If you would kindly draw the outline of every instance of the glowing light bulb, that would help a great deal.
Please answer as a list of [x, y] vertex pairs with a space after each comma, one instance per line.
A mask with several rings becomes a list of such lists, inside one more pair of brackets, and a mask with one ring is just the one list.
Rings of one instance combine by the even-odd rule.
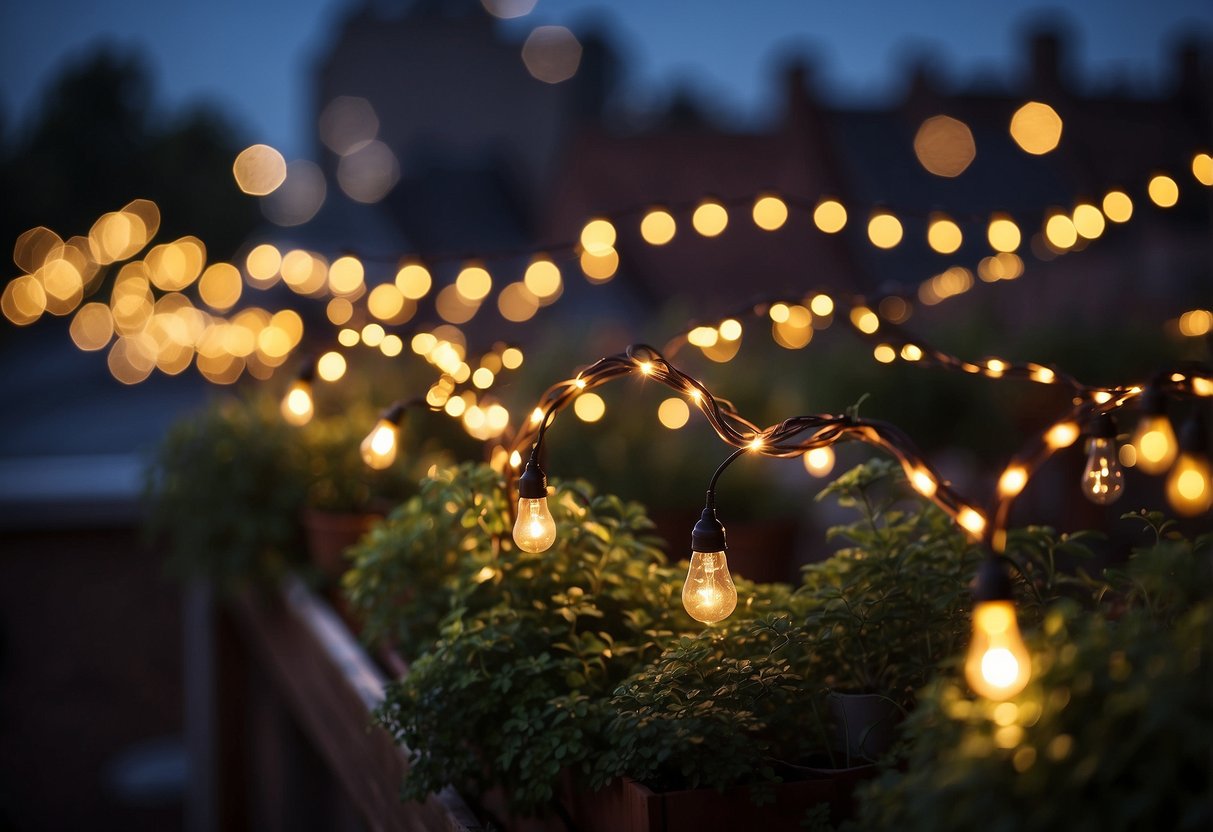
[[520, 497], [518, 502], [517, 517], [512, 533], [515, 543], [523, 550], [530, 553], [542, 552], [550, 548], [556, 538], [556, 527], [554, 519], [549, 509], [547, 496], [536, 498]]
[[1186, 452], [1180, 453], [1167, 479], [1166, 490], [1169, 503], [1176, 512], [1185, 516], [1196, 516], [1209, 510], [1213, 505], [1213, 483], [1211, 483], [1209, 460], [1200, 454]]
[[1082, 487], [1084, 495], [1093, 502], [1100, 505], [1108, 505], [1119, 499], [1123, 492], [1123, 470], [1118, 458], [1114, 431], [1112, 436], [1095, 435], [1088, 440], [1087, 461], [1082, 480]]
[[690, 567], [682, 592], [683, 605], [689, 615], [696, 620], [708, 624], [716, 623], [729, 616], [735, 609], [737, 602], [737, 592], [727, 565], [727, 558], [724, 551], [705, 553], [692, 551]]
[[369, 434], [365, 437], [360, 446], [361, 455], [365, 463], [373, 469], [380, 470], [388, 468], [395, 460], [398, 448], [399, 427], [387, 418], [381, 418]]
[[973, 630], [965, 665], [965, 674], [970, 687], [977, 693], [990, 699], [1001, 700], [1014, 696], [1025, 687], [1031, 676], [1031, 663], [1030, 656], [1020, 634], [1013, 602], [1009, 600], [995, 600], [975, 603], [972, 616]]
[[281, 414], [287, 423], [296, 426], [302, 426], [308, 423], [314, 415], [314, 406], [311, 381], [303, 379], [297, 379], [289, 387], [281, 402]]
[[819, 478], [828, 475], [832, 470], [835, 464], [835, 455], [833, 450], [829, 445], [809, 450], [802, 457], [803, 463], [807, 471], [812, 475]]
[[1161, 412], [1147, 412], [1140, 421], [1133, 437], [1133, 443], [1137, 451], [1137, 468], [1148, 474], [1155, 475], [1164, 473], [1175, 460], [1177, 453], [1177, 442], [1174, 430], [1166, 414]]

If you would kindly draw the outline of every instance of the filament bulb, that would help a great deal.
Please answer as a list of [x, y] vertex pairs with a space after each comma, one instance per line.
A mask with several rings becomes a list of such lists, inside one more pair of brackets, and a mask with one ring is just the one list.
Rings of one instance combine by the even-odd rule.
[[365, 463], [370, 467], [377, 470], [385, 469], [393, 463], [396, 457], [398, 448], [399, 428], [396, 424], [387, 419], [381, 418], [369, 434], [365, 437], [360, 446], [361, 455]]
[[737, 603], [737, 592], [728, 568], [726, 554], [722, 551], [706, 553], [692, 551], [689, 570], [682, 592], [684, 608], [691, 617], [703, 623], [710, 624], [723, 620], [733, 612]]
[[1088, 453], [1086, 466], [1083, 474], [1082, 485], [1084, 495], [1093, 502], [1100, 505], [1108, 505], [1119, 499], [1123, 491], [1123, 470], [1118, 458], [1115, 439], [1095, 435], [1088, 442]]
[[556, 527], [554, 519], [549, 509], [547, 496], [536, 498], [521, 497], [518, 502], [517, 517], [512, 533], [515, 543], [523, 550], [530, 553], [542, 552], [550, 548], [556, 538]]
[[281, 402], [281, 414], [286, 422], [294, 426], [302, 426], [307, 424], [311, 419], [314, 413], [314, 406], [311, 383], [307, 380], [297, 379], [289, 387]]
[[1177, 454], [1177, 442], [1175, 433], [1168, 417], [1163, 413], [1147, 413], [1142, 418], [1132, 439], [1137, 452], [1137, 468], [1148, 474], [1155, 475], [1164, 473], [1173, 463]]
[[1185, 516], [1196, 516], [1209, 510], [1213, 505], [1213, 484], [1210, 479], [1210, 467], [1208, 459], [1196, 453], [1182, 452], [1179, 456], [1166, 481], [1166, 494], [1171, 507], [1178, 513]]
[[1031, 663], [1030, 656], [1020, 634], [1013, 602], [1006, 600], [976, 602], [972, 613], [973, 631], [965, 666], [965, 674], [970, 687], [978, 694], [993, 700], [1002, 700], [1014, 696], [1025, 687], [1031, 676]]

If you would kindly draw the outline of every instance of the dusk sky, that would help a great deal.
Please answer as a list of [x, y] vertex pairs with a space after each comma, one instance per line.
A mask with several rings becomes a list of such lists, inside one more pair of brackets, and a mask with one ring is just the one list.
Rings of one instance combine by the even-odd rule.
[[[819, 76], [835, 97], [854, 101], [877, 100], [900, 90], [909, 56], [927, 54], [955, 79], [1012, 77], [1021, 67], [1021, 31], [1059, 5], [1034, 2], [977, 3], [961, 0], [931, 3], [879, 2], [818, 3], [807, 0], [767, 0], [755, 3], [630, 0], [539, 0], [531, 15], [500, 23], [507, 37], [521, 41], [532, 26], [559, 22], [581, 32], [590, 24], [607, 30], [625, 58], [628, 88], [637, 102], [659, 101], [675, 85], [688, 82], [742, 122], [762, 117], [769, 105], [774, 60], [795, 50], [814, 55]], [[109, 42], [142, 53], [156, 75], [157, 105], [170, 111], [202, 100], [218, 105], [249, 140], [273, 143], [291, 157], [308, 152], [310, 70], [351, 0], [212, 0], [206, 3], [139, 0], [44, 0], [0, 3], [0, 111], [8, 135], [27, 121], [38, 95], [64, 62]], [[1166, 80], [1171, 45], [1186, 33], [1213, 37], [1213, 3], [1201, 0], [1143, 3], [1130, 0], [1084, 0], [1068, 3], [1064, 19], [1075, 36], [1074, 54], [1084, 78], [1099, 81], [1116, 79], [1147, 92]], [[408, 4], [381, 2], [375, 4], [389, 8]]]

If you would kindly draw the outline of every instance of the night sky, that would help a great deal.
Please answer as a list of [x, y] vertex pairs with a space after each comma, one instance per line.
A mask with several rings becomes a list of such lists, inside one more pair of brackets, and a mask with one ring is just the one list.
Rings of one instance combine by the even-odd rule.
[[[904, 68], [912, 56], [928, 55], [956, 80], [1011, 77], [1021, 68], [1021, 31], [1059, 5], [1030, 2], [996, 4], [957, 0], [936, 3], [788, 0], [739, 3], [734, 0], [616, 0], [540, 0], [529, 16], [500, 23], [507, 36], [520, 42], [532, 26], [557, 22], [583, 32], [588, 26], [605, 28], [621, 51], [628, 69], [628, 92], [638, 104], [660, 103], [673, 87], [686, 83], [741, 125], [763, 117], [772, 97], [770, 78], [774, 61], [790, 52], [813, 54], [818, 75], [834, 99], [859, 102], [895, 95], [904, 83]], [[200, 100], [217, 104], [244, 133], [243, 139], [273, 143], [291, 157], [307, 151], [310, 69], [350, 0], [211, 0], [205, 3], [152, 0], [26, 0], [0, 4], [0, 112], [9, 135], [27, 120], [41, 90], [63, 62], [107, 41], [142, 52], [157, 76], [158, 104], [169, 111]], [[1147, 92], [1166, 80], [1170, 47], [1183, 34], [1213, 35], [1213, 3], [1197, 0], [1144, 3], [1131, 0], [1075, 0], [1062, 18], [1075, 36], [1075, 56], [1086, 83], [1120, 82]], [[380, 2], [387, 9], [408, 4]]]

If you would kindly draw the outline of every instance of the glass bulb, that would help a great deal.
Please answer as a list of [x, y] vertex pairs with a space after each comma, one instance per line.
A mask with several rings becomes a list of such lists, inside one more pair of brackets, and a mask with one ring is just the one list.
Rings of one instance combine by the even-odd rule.
[[691, 617], [703, 623], [712, 624], [729, 616], [737, 605], [737, 593], [728, 568], [725, 552], [702, 553], [692, 551], [689, 570], [682, 592], [683, 606]]
[[1169, 418], [1164, 414], [1149, 414], [1142, 417], [1134, 434], [1133, 443], [1137, 452], [1137, 468], [1148, 474], [1155, 475], [1164, 473], [1173, 463], [1177, 454], [1177, 440]]
[[387, 419], [380, 419], [370, 433], [365, 437], [360, 446], [361, 455], [365, 463], [370, 467], [377, 470], [385, 469], [393, 463], [397, 455], [399, 427]]
[[1088, 441], [1088, 457], [1082, 480], [1083, 494], [1095, 504], [1108, 505], [1119, 499], [1123, 491], [1123, 470], [1118, 460], [1116, 444], [1114, 438], [1094, 437]]
[[522, 550], [532, 553], [542, 552], [550, 548], [556, 538], [556, 525], [548, 506], [548, 501], [546, 497], [532, 499], [520, 498], [518, 502], [517, 517], [512, 533], [514, 541]]
[[296, 380], [289, 387], [281, 402], [281, 414], [287, 423], [296, 426], [303, 426], [310, 421], [314, 413], [314, 406], [310, 381]]
[[993, 700], [1002, 700], [1014, 696], [1025, 687], [1031, 676], [1031, 658], [1019, 632], [1014, 606], [1011, 601], [988, 601], [975, 604], [972, 615], [973, 630], [965, 665], [965, 674], [970, 687], [978, 694]]
[[1180, 454], [1166, 481], [1166, 494], [1171, 507], [1178, 513], [1185, 516], [1194, 516], [1208, 511], [1213, 505], [1213, 484], [1210, 479], [1210, 467], [1208, 459], [1199, 455], [1185, 452]]

